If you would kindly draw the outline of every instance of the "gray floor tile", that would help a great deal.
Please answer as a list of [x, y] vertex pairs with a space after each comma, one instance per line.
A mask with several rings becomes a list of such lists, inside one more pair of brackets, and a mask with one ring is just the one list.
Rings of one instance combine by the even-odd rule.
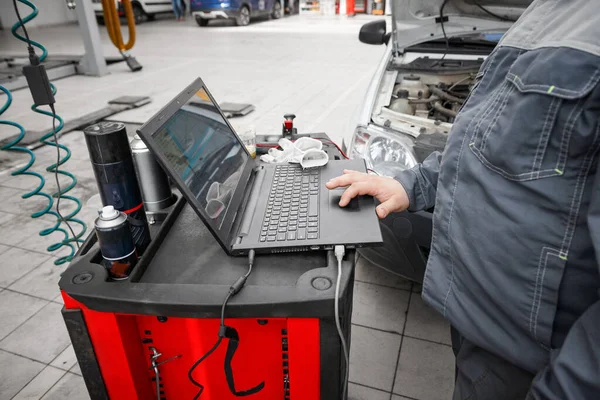
[[454, 356], [450, 347], [443, 345], [405, 337], [403, 341], [397, 373], [393, 392], [420, 400], [446, 400], [451, 398], [454, 384]]
[[67, 372], [50, 391], [49, 391], [40, 399], [45, 400], [57, 400], [72, 399], [83, 400], [90, 399], [88, 392], [82, 377], [71, 373]]
[[411, 398], [398, 395], [393, 395], [392, 398], [392, 400], [403, 400], [405, 399], [412, 400]]
[[69, 370], [75, 366], [77, 362], [76, 356], [72, 345], [69, 345], [59, 356], [50, 363], [51, 366], [64, 370]]
[[53, 300], [55, 302], [60, 304], [64, 304], [64, 300], [63, 299], [62, 294], [60, 294], [56, 296]]
[[412, 294], [405, 331], [405, 335], [448, 344], [451, 345], [450, 330], [450, 323], [440, 314], [425, 303], [419, 293]]
[[67, 268], [67, 263], [60, 265], [54, 265], [55, 258], [49, 258], [49, 259], [19, 279], [7, 288], [22, 293], [31, 295], [53, 301], [60, 292], [58, 282], [62, 273]]
[[351, 383], [349, 383], [348, 390], [348, 400], [389, 400], [390, 394], [384, 391], [381, 391]]
[[0, 368], [0, 399], [10, 399], [14, 396], [34, 378], [45, 367], [44, 364], [21, 357], [0, 350], [0, 364], [3, 368]]
[[0, 325], [0, 340], [8, 335], [36, 313], [49, 302], [6, 290], [5, 290], [0, 293], [0, 319], [2, 322]]
[[58, 369], [51, 366], [47, 366], [11, 400], [38, 400], [58, 382], [66, 373], [64, 370]]
[[357, 324], [402, 334], [410, 292], [402, 290], [371, 284], [359, 282], [355, 282], [354, 291], [353, 309], [352, 322]]
[[16, 217], [16, 215], [11, 213], [0, 211], [0, 225], [7, 223], [10, 223], [11, 220]]
[[[0, 231], [0, 243], [2, 244], [16, 246], [36, 251], [40, 251], [40, 247], [37, 244], [38, 239], [43, 239], [38, 235], [39, 231], [52, 227], [55, 222], [55, 218], [47, 217], [42, 217], [37, 219], [33, 219], [28, 215], [20, 215], [11, 220], [9, 226], [13, 227], [7, 230], [5, 226]], [[45, 248], [41, 247], [41, 252], [45, 253]]]
[[52, 302], [49, 303], [25, 323], [0, 342], [0, 349], [4, 349], [45, 363], [49, 363], [55, 358], [69, 345], [70, 341], [61, 313], [62, 306]]
[[81, 376], [82, 374], [80, 367], [78, 363], [76, 363], [75, 366], [72, 367], [69, 372], [76, 374]]
[[[48, 199], [40, 196], [33, 196], [26, 199], [22, 199], [21, 196], [30, 190], [24, 189], [17, 189], [9, 188], [12, 193], [0, 202], [0, 211], [13, 214], [26, 214], [28, 215], [44, 209], [48, 203]], [[6, 223], [11, 224], [13, 218]], [[34, 185], [33, 189], [35, 189]]]
[[359, 281], [383, 285], [401, 289], [410, 290], [411, 282], [374, 265], [368, 261], [363, 257], [359, 257], [356, 267], [355, 279]]
[[0, 186], [0, 200], [10, 202], [13, 200], [16, 202], [20, 195], [21, 195], [25, 192], [23, 190], [2, 186]]
[[0, 287], [7, 287], [50, 258], [50, 255], [46, 255], [17, 248], [12, 248], [1, 254], [2, 261], [0, 264]]
[[352, 326], [352, 338], [350, 354], [350, 381], [387, 391], [391, 391], [393, 384], [393, 379], [401, 337], [397, 335], [357, 326]]
[[[7, 251], [11, 248], [10, 246], [2, 245], [0, 245], [0, 255]], [[3, 259], [4, 261], [4, 258]]]

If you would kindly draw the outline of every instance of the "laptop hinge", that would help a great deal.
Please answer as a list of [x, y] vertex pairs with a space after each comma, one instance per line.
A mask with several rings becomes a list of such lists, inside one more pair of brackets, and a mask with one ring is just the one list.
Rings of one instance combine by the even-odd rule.
[[234, 226], [234, 232], [236, 232], [234, 243], [239, 244], [244, 236], [248, 235], [260, 196], [260, 191], [266, 175], [265, 167], [259, 166], [254, 169], [251, 183], [246, 190], [244, 194], [243, 208], [240, 209], [235, 219], [236, 223]]

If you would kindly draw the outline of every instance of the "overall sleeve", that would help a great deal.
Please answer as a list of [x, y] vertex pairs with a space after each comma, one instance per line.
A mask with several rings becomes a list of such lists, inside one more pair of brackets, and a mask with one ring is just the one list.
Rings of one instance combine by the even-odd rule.
[[409, 211], [419, 211], [426, 210], [434, 206], [441, 160], [443, 154], [439, 152], [433, 152], [422, 163], [417, 165], [411, 169], [403, 171], [394, 178], [403, 186], [407, 193], [409, 198]]
[[[600, 398], [600, 299], [588, 308], [571, 327], [561, 348], [551, 350], [551, 362], [541, 371], [537, 375], [534, 380], [527, 400], [583, 400]], [[588, 216], [588, 224], [596, 255], [596, 259], [600, 260], [600, 173], [597, 173]]]

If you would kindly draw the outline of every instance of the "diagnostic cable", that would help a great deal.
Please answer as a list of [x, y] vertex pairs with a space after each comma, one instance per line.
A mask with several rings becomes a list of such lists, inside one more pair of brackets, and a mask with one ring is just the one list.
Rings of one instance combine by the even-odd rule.
[[345, 252], [345, 247], [342, 245], [335, 245], [334, 252], [338, 262], [338, 267], [335, 291], [334, 308], [335, 320], [337, 331], [341, 342], [345, 363], [345, 370], [342, 388], [342, 399], [346, 399], [346, 395], [349, 378], [349, 354], [346, 341], [341, 326], [341, 322], [339, 310], [339, 302], [342, 273], [342, 265]]
[[265, 384], [264, 381], [252, 388], [244, 391], [236, 391], [231, 364], [231, 362], [239, 344], [240, 339], [236, 329], [232, 327], [225, 325], [225, 311], [228, 301], [240, 291], [244, 286], [248, 277], [251, 274], [254, 262], [255, 254], [255, 250], [250, 250], [248, 258], [248, 269], [247, 273], [239, 278], [230, 288], [222, 304], [220, 318], [220, 325], [217, 340], [213, 347], [194, 363], [188, 372], [188, 379], [200, 389], [193, 400], [197, 400], [201, 395], [205, 387], [193, 378], [193, 371], [218, 348], [224, 338], [229, 341], [225, 358], [224, 368], [227, 381], [230, 391], [236, 396], [248, 396], [256, 393], [262, 390]]

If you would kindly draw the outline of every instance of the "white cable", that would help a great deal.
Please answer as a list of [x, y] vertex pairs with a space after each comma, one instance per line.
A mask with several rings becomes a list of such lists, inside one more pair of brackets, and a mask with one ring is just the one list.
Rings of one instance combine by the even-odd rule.
[[349, 354], [345, 338], [341, 326], [339, 310], [339, 302], [342, 273], [342, 268], [343, 258], [345, 254], [345, 247], [341, 245], [337, 245], [334, 250], [338, 263], [338, 270], [335, 293], [334, 306], [335, 320], [338, 333], [342, 345], [346, 366], [343, 384], [342, 399], [346, 399], [346, 395], [349, 378]]

